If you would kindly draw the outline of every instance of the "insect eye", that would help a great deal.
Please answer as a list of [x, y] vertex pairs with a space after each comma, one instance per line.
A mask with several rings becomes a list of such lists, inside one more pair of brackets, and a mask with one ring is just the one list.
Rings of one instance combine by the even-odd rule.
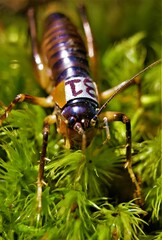
[[68, 120], [68, 125], [71, 129], [73, 127], [76, 122], [76, 118], [72, 116], [72, 118], [71, 116]]

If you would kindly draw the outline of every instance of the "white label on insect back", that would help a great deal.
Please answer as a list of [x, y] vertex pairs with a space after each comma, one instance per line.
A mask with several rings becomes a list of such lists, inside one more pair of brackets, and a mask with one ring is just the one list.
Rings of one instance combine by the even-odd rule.
[[73, 77], [65, 80], [65, 92], [66, 102], [70, 101], [68, 100], [73, 100], [77, 98], [89, 98], [95, 100], [93, 101], [97, 101], [97, 92], [95, 84], [90, 78], [86, 77]]

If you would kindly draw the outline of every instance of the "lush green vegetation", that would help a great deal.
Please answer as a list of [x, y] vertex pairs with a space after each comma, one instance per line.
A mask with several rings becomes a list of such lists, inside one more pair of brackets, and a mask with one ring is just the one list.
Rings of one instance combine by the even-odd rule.
[[[40, 220], [38, 221], [36, 200], [38, 164], [42, 142], [42, 126], [44, 117], [51, 113], [52, 109], [45, 109], [25, 103], [18, 104], [4, 122], [0, 129], [0, 239], [12, 240], [19, 239], [29, 239], [104, 240], [115, 240], [122, 239], [126, 240], [141, 239], [158, 240], [162, 238], [162, 182], [161, 125], [161, 64], [155, 67], [140, 76], [141, 86], [141, 105], [140, 107], [137, 86], [133, 86], [114, 98], [106, 108], [113, 111], [121, 111], [131, 118], [132, 130], [132, 156], [133, 168], [141, 185], [142, 205], [138, 205], [133, 196], [134, 186], [127, 172], [124, 168], [125, 158], [125, 127], [122, 123], [116, 122], [110, 124], [111, 139], [107, 144], [102, 144], [105, 139], [104, 133], [99, 131], [83, 157], [82, 151], [75, 151], [65, 150], [61, 136], [56, 131], [55, 126], [51, 126], [47, 155], [48, 160], [45, 169], [45, 181], [47, 185], [43, 188], [42, 210]], [[161, 1], [156, 0], [116, 1], [89, 1], [87, 3], [87, 8], [98, 51], [98, 86], [102, 91], [114, 86], [131, 77], [150, 63], [161, 57]], [[0, 26], [0, 101], [1, 105], [0, 114], [4, 113], [4, 109], [18, 93], [26, 93], [36, 96], [46, 96], [35, 80], [31, 57], [31, 49], [28, 34], [28, 26], [24, 12], [21, 8], [16, 12], [9, 8], [5, 9], [2, 3], [0, 15], [1, 19]], [[78, 18], [74, 10], [73, 1], [69, 1], [66, 12], [70, 14], [79, 26]], [[41, 17], [46, 5], [40, 5], [38, 19], [39, 28], [41, 33], [42, 24]]]

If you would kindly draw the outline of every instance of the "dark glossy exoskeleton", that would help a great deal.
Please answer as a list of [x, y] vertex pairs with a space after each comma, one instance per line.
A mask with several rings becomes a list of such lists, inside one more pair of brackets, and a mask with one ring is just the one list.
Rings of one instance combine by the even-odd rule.
[[[58, 120], [58, 126], [61, 133], [69, 143], [70, 148], [81, 148], [84, 141], [85, 146], [88, 146], [94, 134], [94, 130], [91, 125], [91, 120], [97, 112], [99, 106], [97, 92], [95, 83], [92, 80], [90, 76], [90, 71], [87, 56], [87, 51], [85, 45], [76, 28], [66, 16], [60, 13], [52, 13], [46, 20], [45, 25], [45, 29], [42, 44], [43, 59], [42, 59], [51, 71], [51, 89], [50, 94], [53, 98], [60, 116], [61, 116]], [[85, 130], [86, 132], [86, 139], [82, 139]]]
[[[33, 60], [37, 74], [39, 84], [50, 95], [46, 98], [37, 97], [25, 94], [19, 94], [6, 109], [4, 114], [0, 118], [0, 124], [3, 122], [16, 103], [26, 101], [30, 103], [39, 105], [43, 107], [49, 107], [54, 108], [53, 113], [45, 118], [43, 128], [43, 141], [39, 167], [37, 186], [38, 216], [40, 213], [42, 202], [42, 192], [44, 168], [46, 156], [46, 150], [50, 125], [56, 122], [57, 130], [64, 136], [66, 148], [80, 149], [84, 150], [91, 142], [96, 133], [97, 128], [104, 128], [106, 131], [106, 138], [109, 139], [109, 133], [108, 122], [113, 121], [120, 121], [126, 125], [126, 162], [125, 167], [127, 167], [131, 178], [136, 188], [137, 196], [140, 197], [140, 188], [132, 169], [131, 164], [131, 129], [130, 120], [125, 114], [118, 112], [103, 112], [103, 110], [111, 99], [119, 93], [131, 85], [136, 83], [136, 77], [155, 65], [162, 61], [161, 59], [148, 66], [130, 79], [107, 91], [100, 94], [100, 100], [108, 99], [101, 107], [98, 98], [98, 93], [96, 85], [91, 76], [95, 76], [95, 54], [92, 34], [84, 6], [80, 7], [80, 13], [86, 38], [86, 46], [76, 28], [66, 15], [56, 12], [49, 15], [45, 22], [44, 30], [41, 48], [39, 48], [36, 37], [36, 26], [33, 8], [28, 10], [28, 16], [32, 47], [32, 52]], [[91, 68], [89, 66], [88, 60], [89, 60]]]

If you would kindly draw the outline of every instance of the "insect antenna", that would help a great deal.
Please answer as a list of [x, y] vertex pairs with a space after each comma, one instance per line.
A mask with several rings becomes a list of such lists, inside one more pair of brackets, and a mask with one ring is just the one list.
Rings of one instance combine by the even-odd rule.
[[130, 86], [131, 85], [136, 83], [136, 78], [142, 74], [146, 71], [158, 64], [161, 63], [162, 63], [162, 58], [159, 59], [146, 67], [131, 78], [125, 81], [115, 88], [113, 93], [112, 94], [107, 100], [101, 107], [95, 115], [91, 120], [91, 125], [95, 125], [96, 122], [98, 117], [101, 113], [103, 110], [112, 99], [119, 93]]

